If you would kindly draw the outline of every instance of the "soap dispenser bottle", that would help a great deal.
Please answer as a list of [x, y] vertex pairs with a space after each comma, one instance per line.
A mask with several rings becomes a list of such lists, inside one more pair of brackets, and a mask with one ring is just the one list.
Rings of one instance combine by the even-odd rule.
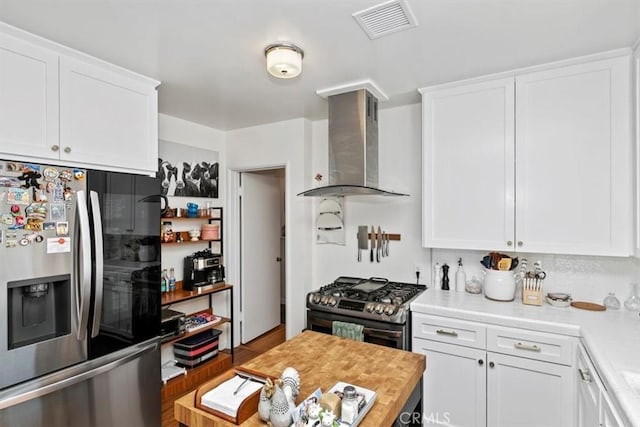
[[455, 290], [458, 292], [463, 292], [465, 291], [466, 279], [466, 274], [463, 269], [463, 267], [462, 258], [459, 258], [458, 263], [458, 269], [456, 273], [455, 280]]

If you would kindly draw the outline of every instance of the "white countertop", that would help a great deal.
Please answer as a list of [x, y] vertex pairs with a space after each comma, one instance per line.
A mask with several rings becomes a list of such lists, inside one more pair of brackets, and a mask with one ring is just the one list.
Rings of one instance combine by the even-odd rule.
[[587, 349], [610, 395], [615, 401], [626, 417], [634, 426], [640, 426], [640, 396], [628, 385], [623, 376], [622, 371], [632, 371], [640, 374], [640, 315], [624, 310], [609, 310], [602, 312], [596, 312], [577, 309], [573, 307], [559, 308], [545, 304], [539, 307], [521, 304], [519, 293], [513, 302], [499, 302], [486, 299], [483, 294], [474, 295], [465, 292], [443, 291], [436, 289], [429, 289], [411, 303], [412, 311], [498, 325], [579, 337]]

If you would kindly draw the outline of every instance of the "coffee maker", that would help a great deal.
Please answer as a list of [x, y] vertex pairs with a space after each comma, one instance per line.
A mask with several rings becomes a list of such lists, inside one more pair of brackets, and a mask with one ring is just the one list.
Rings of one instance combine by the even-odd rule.
[[224, 268], [221, 255], [214, 254], [208, 249], [196, 252], [184, 258], [184, 266], [183, 289], [189, 291], [203, 291], [215, 287], [216, 284], [224, 281]]

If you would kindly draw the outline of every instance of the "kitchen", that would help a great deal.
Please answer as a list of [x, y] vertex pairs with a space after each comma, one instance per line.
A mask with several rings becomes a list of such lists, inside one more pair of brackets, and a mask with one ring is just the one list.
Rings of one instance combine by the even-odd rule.
[[[421, 282], [436, 288], [431, 282], [432, 268], [436, 263], [453, 265], [462, 257], [468, 277], [480, 275], [480, 260], [492, 247], [468, 250], [422, 248], [422, 116], [418, 88], [631, 46], [638, 40], [636, 3], [615, 3], [608, 7], [588, 2], [587, 12], [576, 12], [581, 5], [563, 2], [548, 4], [547, 14], [504, 4], [468, 5], [469, 9], [451, 11], [441, 3], [434, 12], [420, 2], [409, 2], [418, 17], [419, 27], [370, 41], [350, 15], [378, 2], [349, 2], [332, 17], [347, 28], [351, 37], [358, 42], [349, 52], [366, 50], [370, 62], [361, 65], [354, 54], [318, 50], [313, 34], [321, 41], [327, 23], [301, 9], [296, 31], [277, 28], [256, 35], [255, 50], [248, 47], [218, 75], [209, 68], [188, 67], [188, 81], [182, 85], [162, 75], [182, 65], [161, 55], [155, 44], [162, 40], [166, 49], [174, 54], [181, 39], [191, 45], [191, 56], [200, 57], [203, 51], [231, 57], [234, 44], [227, 50], [209, 41], [219, 39], [214, 27], [227, 28], [225, 40], [239, 39], [246, 30], [241, 26], [230, 29], [223, 25], [221, 15], [249, 19], [224, 1], [204, 10], [169, 3], [166, 10], [152, 10], [143, 3], [136, 3], [128, 13], [104, 2], [85, 6], [72, 2], [1, 2], [0, 20], [159, 80], [159, 138], [219, 151], [221, 171], [229, 171], [229, 183], [236, 171], [287, 164], [288, 239], [286, 336], [291, 338], [306, 326], [306, 294], [342, 276], [368, 277], [376, 276], [413, 284], [417, 266], [421, 272]], [[346, 236], [356, 236], [357, 224], [378, 224], [403, 237], [400, 242], [391, 242], [390, 256], [381, 263], [356, 262], [357, 239], [347, 237], [345, 246], [314, 244], [312, 233], [319, 201], [295, 196], [316, 185], [314, 175], [328, 176], [326, 102], [315, 94], [317, 90], [370, 77], [391, 95], [391, 107], [381, 102], [379, 130], [380, 186], [411, 195], [407, 198], [345, 197]], [[552, 251], [540, 254], [527, 254], [530, 262], [540, 259], [548, 275], [544, 290], [572, 293], [575, 300], [601, 302], [609, 292], [615, 292], [622, 303], [628, 297], [629, 283], [637, 279], [640, 269], [635, 257], [559, 255]], [[240, 98], [241, 90], [206, 115], [208, 101], [197, 97], [192, 82], [217, 82], [230, 79], [245, 69], [251, 71], [246, 80], [269, 87], [269, 101], [259, 108], [257, 102]], [[298, 80], [276, 81], [265, 74], [262, 49], [269, 43], [283, 36], [305, 48], [303, 75]], [[181, 31], [181, 36], [166, 40], [158, 35], [159, 28], [174, 26], [174, 15], [187, 22], [180, 27], [196, 28], [195, 22], [210, 29], [206, 36]], [[225, 255], [229, 283], [239, 283], [232, 237], [227, 233]], [[394, 47], [412, 37], [413, 32], [428, 31], [433, 28], [443, 30], [443, 37], [427, 33], [413, 49]], [[229, 201], [232, 189], [224, 187], [219, 197], [228, 219], [235, 217]], [[394, 66], [406, 56], [422, 59], [421, 64], [409, 70]], [[324, 81], [311, 79], [323, 67], [328, 75]], [[547, 29], [547, 21], [555, 19], [554, 32]], [[283, 10], [273, 10], [273, 23], [282, 21], [276, 16]], [[95, 38], [76, 36], [82, 32], [97, 34]], [[219, 97], [231, 90], [217, 87]], [[338, 72], [330, 65], [339, 60]], [[495, 33], [485, 29], [493, 25]], [[261, 28], [256, 21], [251, 28]]]

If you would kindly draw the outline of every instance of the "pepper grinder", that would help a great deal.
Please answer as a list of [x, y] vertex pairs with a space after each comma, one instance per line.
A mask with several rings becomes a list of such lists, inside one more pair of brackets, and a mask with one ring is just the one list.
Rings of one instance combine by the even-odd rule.
[[449, 282], [448, 273], [449, 267], [445, 262], [442, 267], [443, 276], [442, 279], [442, 285], [441, 289], [444, 290], [450, 290], [449, 286]]

